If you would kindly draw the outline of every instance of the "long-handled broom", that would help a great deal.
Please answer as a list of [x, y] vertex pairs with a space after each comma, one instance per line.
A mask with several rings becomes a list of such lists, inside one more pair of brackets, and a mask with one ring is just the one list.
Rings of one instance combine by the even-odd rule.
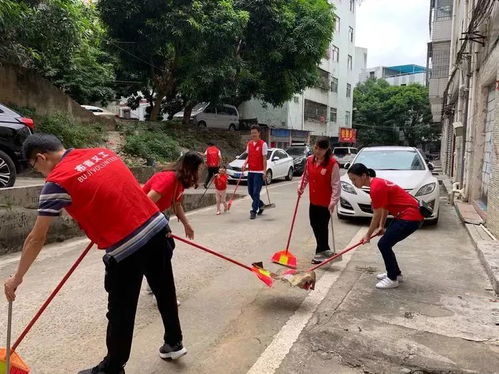
[[[289, 233], [285, 250], [279, 251], [275, 253], [272, 257], [272, 262], [295, 269], [297, 265], [297, 261], [296, 256], [289, 252], [289, 248], [293, 231], [299, 204], [301, 198], [301, 194], [298, 194], [292, 219]], [[300, 191], [303, 187], [305, 177], [305, 173], [302, 177], [300, 185]]]
[[[90, 242], [63, 278], [49, 296], [12, 346], [12, 348], [8, 347], [5, 349], [0, 349], [0, 374], [27, 374], [30, 370], [29, 368], [15, 351], [36, 322], [40, 317], [51, 302], [90, 250], [94, 243]], [[12, 315], [12, 303], [9, 304], [9, 320], [7, 345], [10, 345], [10, 327]], [[8, 371], [7, 366], [10, 365], [10, 372]]]
[[199, 244], [183, 238], [173, 234], [171, 236], [175, 239], [185, 243], [199, 249], [218, 257], [223, 259], [236, 265], [252, 272], [263, 282], [269, 287], [271, 287], [273, 282], [272, 274], [268, 271], [258, 266], [254, 265], [251, 267], [244, 264], [206, 247]]
[[241, 173], [237, 182], [236, 186], [234, 190], [231, 198], [228, 203], [227, 210], [230, 210], [231, 207], [236, 194], [238, 188], [242, 179], [244, 172], [244, 168], [242, 168]]

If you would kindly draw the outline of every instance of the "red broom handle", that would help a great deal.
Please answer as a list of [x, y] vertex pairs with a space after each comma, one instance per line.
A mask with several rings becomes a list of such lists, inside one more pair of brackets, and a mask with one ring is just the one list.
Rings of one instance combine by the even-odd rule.
[[90, 242], [66, 274], [44, 303], [18, 338], [12, 347], [11, 351], [14, 352], [18, 346], [22, 341], [42, 314], [60, 290], [68, 279], [84, 258], [92, 247], [94, 243]]
[[[286, 253], [288, 253], [288, 251], [291, 239], [295, 221], [298, 209], [300, 198], [301, 200], [301, 195], [298, 195], [297, 199], [293, 216], [291, 225], [286, 246]], [[304, 181], [306, 174], [307, 170], [306, 166], [305, 169], [301, 179], [300, 187], [300, 191], [303, 187]]]
[[[318, 268], [330, 262], [348, 252], [364, 244], [361, 240], [358, 243], [342, 251], [337, 254], [318, 264], [308, 269], [307, 272], [315, 271]], [[369, 238], [372, 239], [378, 235], [374, 235]]]
[[230, 201], [232, 202], [234, 198], [240, 183], [243, 175], [244, 173], [244, 168], [241, 169], [241, 174], [238, 180], [235, 188], [231, 198]]
[[216, 256], [232, 263], [246, 269], [250, 271], [254, 270], [250, 267], [242, 263], [230, 258], [223, 255], [208, 248], [196, 243], [178, 236], [173, 234], [171, 236], [175, 239], [183, 242], [187, 244], [202, 250]]

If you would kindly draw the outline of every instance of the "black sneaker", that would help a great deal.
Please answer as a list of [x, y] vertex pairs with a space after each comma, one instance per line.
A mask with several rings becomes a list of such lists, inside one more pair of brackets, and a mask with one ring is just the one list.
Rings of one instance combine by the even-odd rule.
[[256, 218], [256, 213], [252, 211], [250, 213], [250, 219], [252, 219], [252, 220]]
[[97, 366], [93, 368], [80, 371], [78, 374], [125, 374], [125, 372], [124, 368], [122, 368], [118, 371], [116, 372], [106, 371], [105, 366], [105, 362], [103, 361]]
[[166, 343], [160, 348], [159, 353], [159, 354], [162, 359], [166, 359], [175, 360], [187, 354], [187, 351], [183, 346], [181, 342], [173, 346], [170, 346], [170, 345]]

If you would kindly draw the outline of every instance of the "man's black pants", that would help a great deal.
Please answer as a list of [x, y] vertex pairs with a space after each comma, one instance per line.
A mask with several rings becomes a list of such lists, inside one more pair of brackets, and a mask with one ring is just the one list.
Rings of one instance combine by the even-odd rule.
[[175, 286], [171, 263], [173, 249], [166, 237], [166, 230], [162, 230], [136, 252], [118, 263], [111, 263], [106, 265], [105, 288], [108, 293], [108, 324], [106, 341], [108, 352], [107, 356], [104, 360], [106, 364], [106, 373], [111, 374], [118, 373], [128, 360], [130, 355], [136, 310], [143, 277], [145, 276], [156, 298], [158, 307], [162, 318], [165, 330], [164, 341], [172, 346], [182, 341], [182, 335], [179, 318]]

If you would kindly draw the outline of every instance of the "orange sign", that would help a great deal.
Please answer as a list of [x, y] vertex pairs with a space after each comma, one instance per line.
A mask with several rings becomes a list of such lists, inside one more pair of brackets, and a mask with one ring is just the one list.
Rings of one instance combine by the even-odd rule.
[[356, 143], [357, 137], [357, 129], [347, 128], [340, 128], [339, 131], [339, 142], [352, 143]]

